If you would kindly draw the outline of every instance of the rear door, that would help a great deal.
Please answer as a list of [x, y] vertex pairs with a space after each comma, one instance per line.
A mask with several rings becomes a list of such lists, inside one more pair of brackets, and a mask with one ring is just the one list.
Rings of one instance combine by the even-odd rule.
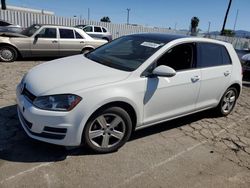
[[60, 56], [65, 56], [78, 54], [82, 51], [84, 44], [84, 40], [82, 36], [78, 33], [72, 29], [64, 28], [59, 28], [59, 34], [60, 38], [59, 40]]
[[220, 98], [227, 88], [230, 81], [232, 70], [232, 63], [229, 55], [226, 49], [223, 45], [211, 43], [205, 43], [201, 42], [203, 43], [198, 43], [198, 56], [197, 67], [201, 69], [201, 83], [199, 97], [197, 103], [197, 109], [200, 109], [215, 106], [219, 103]]

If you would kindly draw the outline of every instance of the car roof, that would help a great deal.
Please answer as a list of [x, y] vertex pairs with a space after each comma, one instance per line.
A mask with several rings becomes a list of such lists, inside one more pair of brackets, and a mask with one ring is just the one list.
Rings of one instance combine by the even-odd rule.
[[170, 42], [179, 39], [184, 42], [206, 42], [219, 44], [224, 45], [224, 46], [230, 44], [228, 43], [227, 42], [213, 39], [198, 37], [194, 36], [180, 35], [171, 34], [161, 33], [140, 33], [136, 34], [133, 34], [128, 36], [133, 36], [145, 38], [153, 40], [157, 40], [165, 43], [169, 43]]
[[146, 38], [154, 40], [156, 40], [168, 43], [169, 42], [173, 40], [179, 39], [182, 38], [186, 38], [189, 36], [181, 35], [176, 35], [161, 33], [140, 33], [138, 34], [133, 34], [129, 36], [132, 36]]

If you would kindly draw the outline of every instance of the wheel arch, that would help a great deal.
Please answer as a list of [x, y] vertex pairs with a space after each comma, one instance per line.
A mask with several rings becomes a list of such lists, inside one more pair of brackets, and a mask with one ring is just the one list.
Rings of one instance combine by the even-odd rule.
[[127, 102], [121, 101], [112, 101], [114, 102], [109, 102], [105, 104], [104, 104], [95, 110], [90, 116], [86, 122], [87, 122], [97, 113], [105, 109], [112, 107], [119, 107], [123, 109], [128, 113], [131, 118], [133, 129], [131, 130], [134, 130], [136, 126], [137, 122], [138, 115], [137, 115], [136, 111], [132, 105]]
[[234, 83], [230, 85], [227, 89], [233, 87], [237, 90], [238, 94], [238, 96], [237, 96], [238, 98], [240, 94], [242, 89], [240, 84], [238, 83]]
[[8, 46], [14, 48], [17, 52], [18, 57], [22, 57], [22, 55], [16, 46], [13, 45], [8, 43], [0, 43], [0, 47], [4, 46]]
[[88, 46], [90, 45], [86, 46], [83, 47], [81, 52], [83, 52], [85, 50], [91, 50], [96, 49], [92, 46]]

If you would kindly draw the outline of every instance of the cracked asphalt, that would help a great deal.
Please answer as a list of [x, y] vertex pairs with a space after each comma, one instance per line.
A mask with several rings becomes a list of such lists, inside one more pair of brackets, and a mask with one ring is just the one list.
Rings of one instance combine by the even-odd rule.
[[21, 127], [17, 117], [15, 97], [15, 87], [22, 77], [30, 68], [44, 62], [40, 60], [34, 61], [29, 60], [10, 63], [0, 63], [0, 188], [11, 187], [134, 187], [197, 187], [250, 187], [250, 81], [245, 81], [242, 93], [233, 113], [227, 117], [215, 117], [211, 111], [198, 113], [138, 131], [134, 134], [128, 143], [117, 152], [103, 155], [96, 155], [84, 147], [76, 148], [67, 148], [48, 144], [33, 140], [27, 137]]

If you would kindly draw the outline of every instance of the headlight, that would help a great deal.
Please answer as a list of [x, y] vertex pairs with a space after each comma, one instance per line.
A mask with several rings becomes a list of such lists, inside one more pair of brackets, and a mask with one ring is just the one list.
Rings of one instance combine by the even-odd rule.
[[44, 110], [59, 111], [69, 111], [73, 109], [81, 100], [82, 98], [76, 95], [70, 94], [60, 94], [62, 95], [57, 95], [45, 96], [37, 97], [33, 102], [34, 106], [36, 106], [36, 107]]

